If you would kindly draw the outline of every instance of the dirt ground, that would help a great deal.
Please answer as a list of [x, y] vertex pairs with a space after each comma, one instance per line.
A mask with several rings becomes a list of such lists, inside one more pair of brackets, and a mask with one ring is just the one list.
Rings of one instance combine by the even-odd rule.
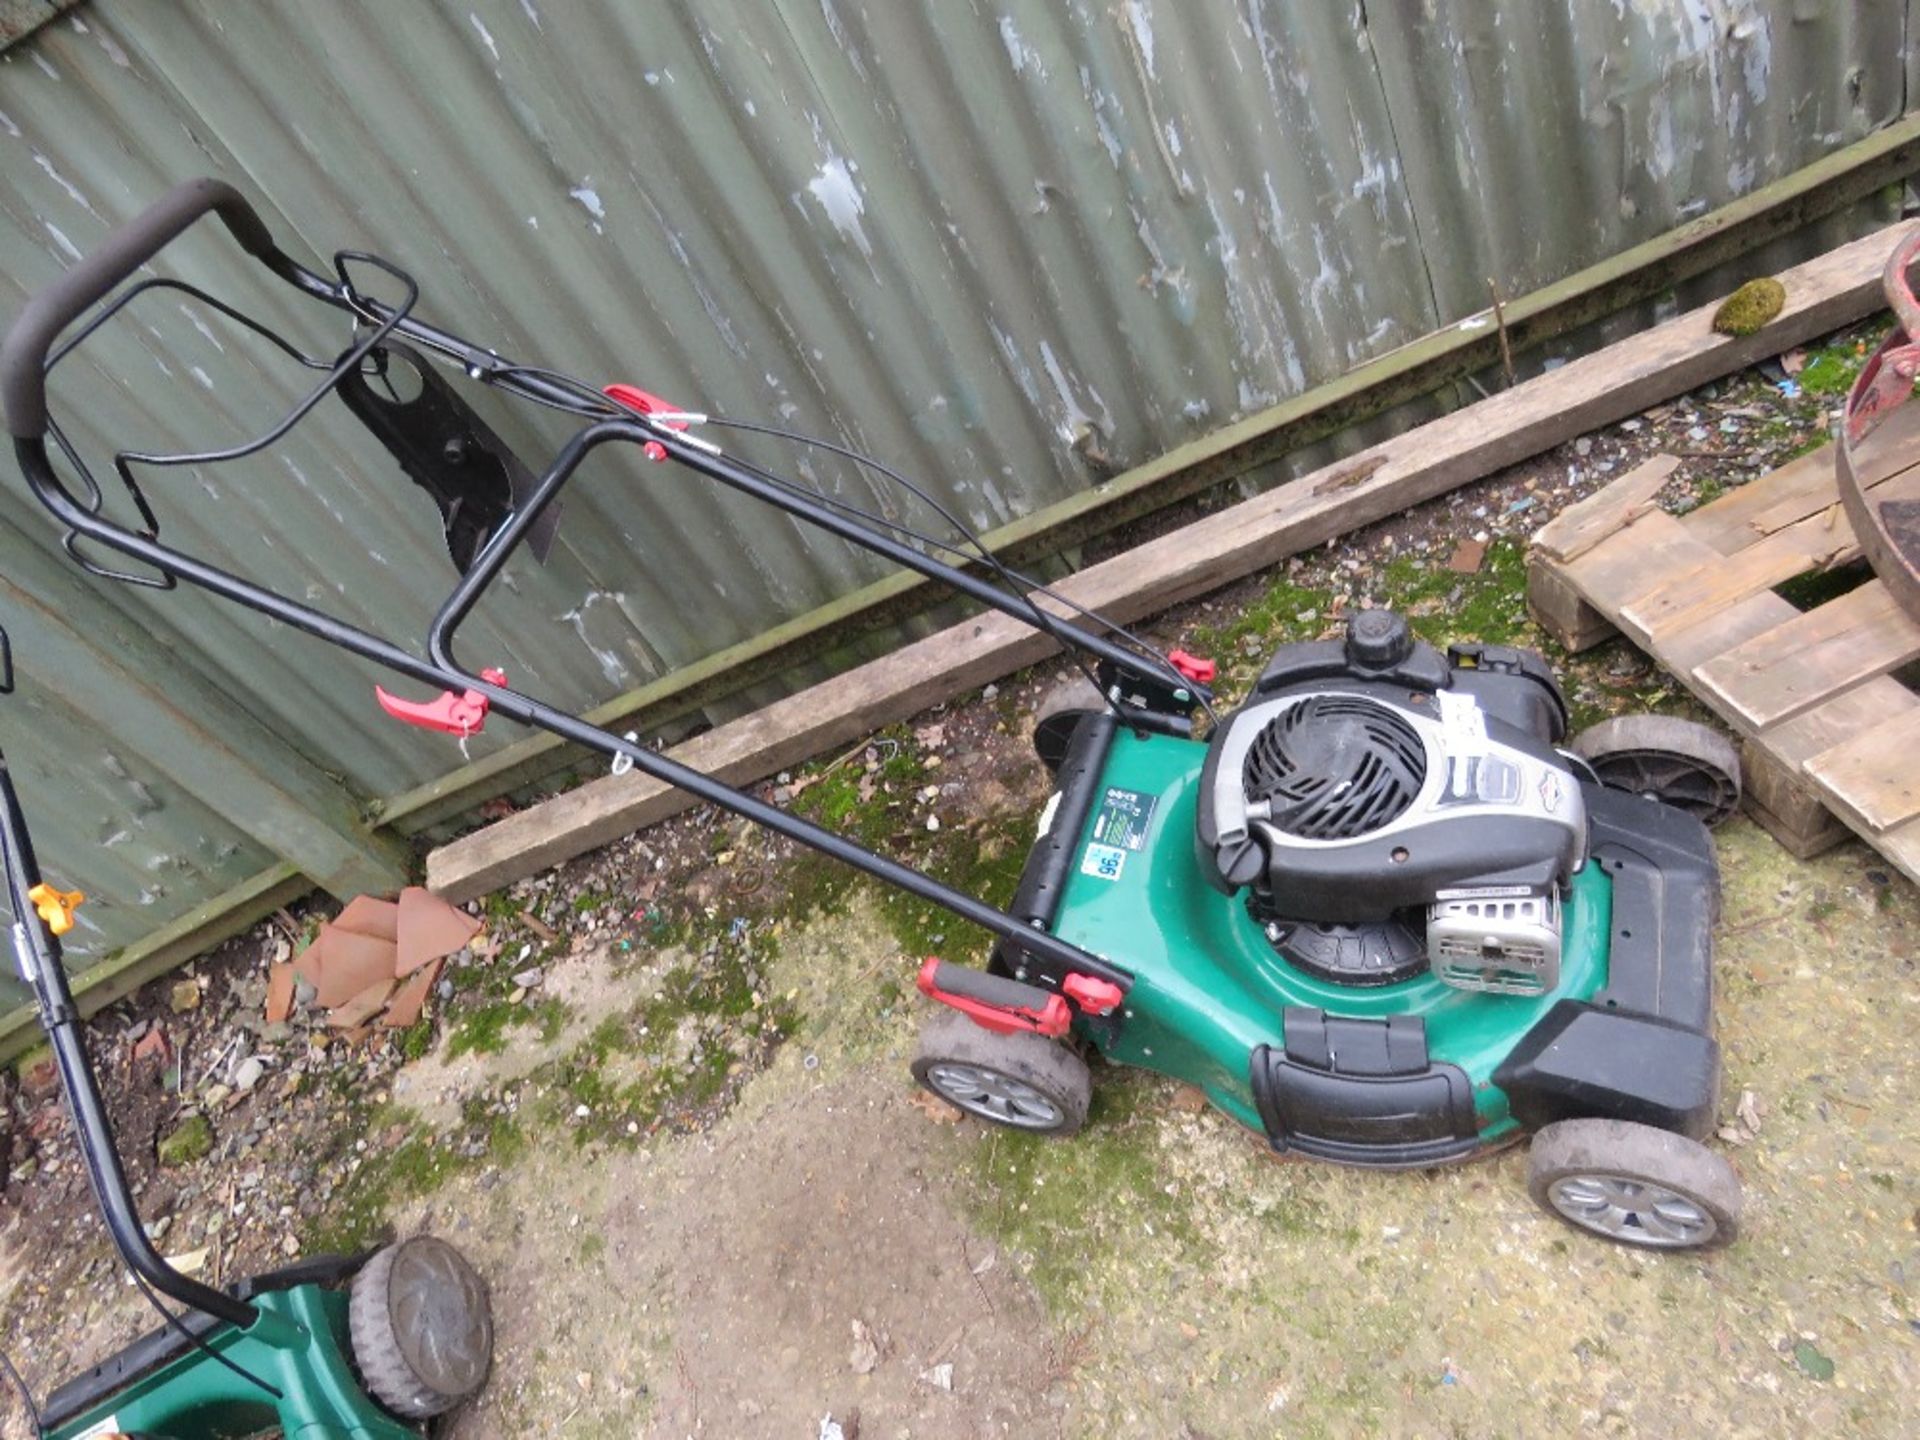
[[[427, 1228], [456, 1241], [489, 1277], [499, 1328], [496, 1369], [485, 1393], [444, 1428], [450, 1437], [795, 1437], [799, 1440], [1406, 1435], [1920, 1434], [1920, 894], [1862, 846], [1799, 863], [1744, 820], [1718, 832], [1726, 889], [1716, 974], [1727, 1086], [1720, 1142], [1746, 1184], [1745, 1233], [1732, 1249], [1703, 1257], [1626, 1252], [1580, 1236], [1533, 1209], [1519, 1151], [1453, 1170], [1387, 1175], [1275, 1161], [1255, 1138], [1158, 1076], [1099, 1068], [1088, 1130], [1062, 1143], [988, 1130], [915, 1093], [906, 1071], [923, 1005], [910, 986], [919, 954], [971, 958], [976, 943], [936, 915], [807, 864], [780, 845], [699, 811], [489, 900], [486, 943], [459, 957], [431, 1021], [364, 1051], [311, 1032], [247, 1029], [261, 967], [288, 934], [270, 927], [201, 966], [204, 999], [177, 1015], [158, 986], [93, 1025], [147, 1217], [168, 1253], [196, 1252], [230, 1277], [296, 1254]], [[1828, 400], [1782, 401], [1775, 380], [1754, 376], [1600, 433], [1254, 579], [1151, 627], [1221, 657], [1231, 699], [1278, 640], [1333, 632], [1343, 612], [1370, 599], [1405, 605], [1425, 631], [1535, 643], [1518, 590], [1524, 536], [1562, 505], [1660, 447], [1687, 457], [1666, 502], [1679, 509], [1739, 483], [1817, 435]], [[1024, 735], [1052, 670], [1010, 680], [763, 787], [763, 793], [988, 895], [1005, 898], [1047, 786]], [[0, 1340], [38, 1390], [150, 1323], [116, 1275], [50, 1101], [12, 1096], [11, 1179], [0, 1173]], [[1647, 706], [1688, 713], [1688, 700], [1622, 642], [1561, 665], [1582, 717]], [[194, 1113], [213, 1120], [213, 1153], [178, 1170], [154, 1164], [154, 1138]], [[269, 1080], [233, 1094], [232, 1057], [251, 1048]], [[1859, 344], [1849, 335], [1803, 360], [1838, 370]], [[166, 1029], [172, 1066], [134, 1051], [154, 1025]]]
[[1089, 1132], [1069, 1142], [1032, 1141], [934, 1117], [909, 1090], [912, 1009], [884, 1018], [880, 984], [845, 985], [898, 947], [867, 906], [808, 927], [776, 963], [774, 981], [801, 989], [807, 1024], [708, 1133], [591, 1158], [543, 1147], [512, 1168], [459, 1180], [401, 1217], [459, 1239], [488, 1273], [503, 1320], [499, 1363], [487, 1395], [452, 1427], [453, 1436], [816, 1436], [825, 1416], [873, 1437], [1408, 1435], [1912, 1434], [1920, 1424], [1920, 1323], [1915, 1320], [1920, 1083], [1911, 1059], [1920, 1002], [1920, 903], [1909, 887], [1876, 885], [1871, 853], [1850, 846], [1803, 865], [1747, 823], [1721, 835], [1729, 888], [1719, 967], [1730, 1110], [1745, 1093], [1758, 1130], [1729, 1126], [1747, 1195], [1746, 1232], [1729, 1252], [1674, 1258], [1615, 1249], [1572, 1233], [1531, 1207], [1519, 1152], [1450, 1171], [1392, 1176], [1276, 1162], [1233, 1124], [1155, 1077], [1102, 1073]]

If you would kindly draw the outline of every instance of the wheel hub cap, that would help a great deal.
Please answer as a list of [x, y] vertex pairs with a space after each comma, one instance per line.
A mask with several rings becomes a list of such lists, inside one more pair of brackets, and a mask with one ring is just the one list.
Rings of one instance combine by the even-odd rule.
[[1645, 1180], [1615, 1175], [1597, 1174], [1568, 1176], [1553, 1183], [1548, 1192], [1551, 1203], [1562, 1216], [1579, 1225], [1624, 1242], [1648, 1247], [1677, 1248], [1697, 1246], [1711, 1239], [1717, 1227], [1713, 1216], [1693, 1198]]
[[415, 1374], [445, 1396], [467, 1395], [478, 1389], [486, 1374], [492, 1349], [492, 1332], [484, 1286], [478, 1275], [452, 1247], [431, 1237], [415, 1237], [397, 1256], [389, 1283], [389, 1305], [396, 1341]]
[[1039, 1090], [1011, 1076], [989, 1068], [957, 1062], [943, 1062], [929, 1068], [925, 1077], [939, 1095], [966, 1111], [1001, 1124], [1039, 1130], [1054, 1128], [1064, 1119], [1061, 1109]]

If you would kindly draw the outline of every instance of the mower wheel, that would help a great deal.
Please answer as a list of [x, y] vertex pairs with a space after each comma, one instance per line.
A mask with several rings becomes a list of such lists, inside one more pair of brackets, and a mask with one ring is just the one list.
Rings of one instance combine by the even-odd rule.
[[1534, 1200], [1550, 1213], [1572, 1225], [1621, 1243], [1652, 1249], [1716, 1249], [1736, 1239], [1742, 1202], [1739, 1179], [1726, 1159], [1683, 1135], [1632, 1122], [1597, 1118], [1580, 1118], [1553, 1123], [1538, 1131], [1530, 1147], [1528, 1189]]
[[1572, 751], [1586, 760], [1602, 784], [1663, 801], [1694, 816], [1711, 827], [1733, 816], [1741, 799], [1741, 768], [1738, 750], [1724, 734], [1706, 726], [1672, 716], [1641, 714], [1610, 718], [1583, 731], [1572, 741]]
[[1091, 1078], [1084, 1060], [1059, 1043], [1028, 1031], [1002, 1035], [984, 1029], [959, 1011], [944, 1009], [922, 1026], [918, 1054], [911, 1067], [915, 1079], [932, 1093], [966, 1113], [998, 1125], [1059, 1138], [1075, 1133], [1084, 1124], [1091, 1099]]
[[381, 1250], [353, 1279], [350, 1296], [349, 1330], [353, 1360], [369, 1392], [380, 1405], [403, 1419], [422, 1420], [445, 1412], [480, 1389], [489, 1371], [493, 1339], [489, 1297], [482, 1277], [451, 1244], [429, 1235], [414, 1235]]
[[1033, 732], [1033, 742], [1036, 753], [1050, 773], [1058, 772], [1081, 717], [1107, 709], [1106, 702], [1098, 687], [1086, 675], [1074, 674], [1062, 678], [1051, 687], [1040, 703]]

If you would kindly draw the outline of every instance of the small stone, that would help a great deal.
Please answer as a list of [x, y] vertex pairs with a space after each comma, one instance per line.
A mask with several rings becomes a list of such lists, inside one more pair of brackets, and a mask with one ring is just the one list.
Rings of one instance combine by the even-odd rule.
[[542, 983], [544, 977], [542, 967], [535, 966], [514, 973], [511, 978], [514, 985], [524, 989], [529, 989], [537, 987]]
[[180, 1273], [186, 1275], [196, 1274], [204, 1268], [208, 1257], [208, 1247], [202, 1247], [195, 1250], [167, 1257], [166, 1261], [169, 1266]]
[[921, 1373], [918, 1379], [942, 1391], [952, 1392], [953, 1384], [953, 1376], [954, 1366], [952, 1362], [943, 1362]]
[[213, 1137], [210, 1123], [204, 1116], [194, 1115], [189, 1117], [158, 1143], [157, 1156], [161, 1166], [171, 1168], [192, 1164], [206, 1157], [212, 1149]]
[[940, 828], [940, 822], [937, 816], [929, 814], [926, 820], [926, 829], [930, 832], [937, 832]]
[[509, 994], [508, 1003], [518, 1005], [526, 999], [529, 992], [526, 987], [518, 987]]
[[854, 1319], [851, 1324], [854, 1341], [850, 1351], [848, 1363], [854, 1373], [863, 1375], [871, 1373], [878, 1365], [880, 1358], [880, 1346], [872, 1331], [862, 1320]]
[[289, 1234], [284, 1239], [281, 1247], [285, 1255], [289, 1257], [298, 1256], [300, 1249], [300, 1242], [296, 1236]]
[[249, 1056], [239, 1064], [233, 1072], [232, 1083], [235, 1089], [242, 1092], [250, 1091], [261, 1079], [265, 1070], [264, 1063], [256, 1056]]
[[202, 995], [198, 982], [193, 980], [185, 980], [175, 983], [170, 991], [169, 1005], [173, 1014], [182, 1014], [198, 1009], [201, 1003]]

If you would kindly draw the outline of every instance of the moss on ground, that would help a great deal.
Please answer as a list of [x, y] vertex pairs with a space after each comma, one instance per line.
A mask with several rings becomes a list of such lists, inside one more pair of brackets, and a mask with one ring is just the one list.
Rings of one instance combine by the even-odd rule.
[[981, 1229], [1021, 1257], [1025, 1271], [1057, 1315], [1078, 1314], [1097, 1298], [1091, 1288], [1097, 1271], [1086, 1263], [1088, 1255], [1119, 1253], [1130, 1247], [1183, 1251], [1197, 1239], [1190, 1212], [1169, 1182], [1162, 1160], [1156, 1115], [1171, 1084], [1147, 1072], [1101, 1068], [1086, 1129], [1068, 1140], [1052, 1140], [1012, 1131], [986, 1130], [972, 1146], [965, 1202]]

